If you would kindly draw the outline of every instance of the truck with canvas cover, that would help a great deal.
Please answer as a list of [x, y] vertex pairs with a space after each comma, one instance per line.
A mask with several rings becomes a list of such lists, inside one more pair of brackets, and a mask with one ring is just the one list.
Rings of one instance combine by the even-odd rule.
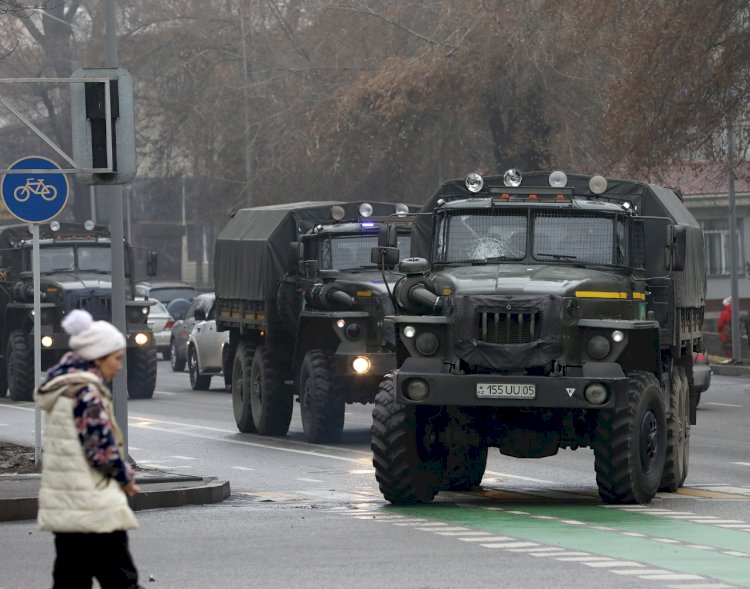
[[[412, 257], [399, 263], [404, 276], [394, 287], [398, 366], [381, 384], [373, 409], [372, 443], [374, 467], [382, 494], [392, 503], [430, 502], [438, 491], [466, 489], [481, 483], [490, 446], [511, 457], [536, 458], [554, 455], [561, 448], [593, 447], [598, 494], [605, 503], [646, 503], [660, 490], [675, 491], [687, 477], [691, 425], [695, 423], [696, 396], [692, 378], [692, 352], [702, 350], [706, 282], [702, 231], [676, 191], [644, 182], [542, 172], [526, 174], [511, 169], [503, 176], [483, 178], [477, 174], [443, 184], [413, 220]], [[397, 260], [387, 234], [372, 255]]]
[[[68, 336], [61, 327], [60, 323], [65, 314], [74, 309], [85, 309], [97, 320], [111, 321], [111, 242], [109, 230], [90, 221], [84, 224], [53, 222], [39, 225], [41, 341], [42, 368], [46, 369], [55, 364], [68, 349]], [[0, 395], [4, 396], [8, 390], [13, 400], [32, 401], [34, 381], [33, 327], [34, 323], [32, 250], [33, 244], [28, 224], [0, 226], [0, 307], [2, 314], [0, 325]], [[153, 335], [147, 326], [148, 302], [130, 300], [126, 302], [127, 374], [128, 395], [132, 398], [152, 398], [156, 377], [156, 349]], [[126, 261], [132, 269], [132, 257], [126, 244]], [[130, 293], [134, 292], [131, 278]]]
[[[393, 324], [384, 324], [384, 317], [393, 313], [388, 289], [371, 257], [371, 248], [377, 244], [379, 228], [389, 215], [404, 215], [417, 207], [378, 202], [302, 202], [237, 210], [217, 238], [214, 259], [217, 331], [229, 331], [229, 345], [225, 347], [223, 370], [232, 392], [234, 416], [239, 431], [284, 436], [289, 428], [295, 397], [299, 403], [305, 438], [313, 443], [338, 441], [343, 431], [345, 404], [372, 402], [383, 374], [395, 368], [395, 338]], [[410, 222], [394, 223], [398, 228], [394, 246], [409, 251]]]

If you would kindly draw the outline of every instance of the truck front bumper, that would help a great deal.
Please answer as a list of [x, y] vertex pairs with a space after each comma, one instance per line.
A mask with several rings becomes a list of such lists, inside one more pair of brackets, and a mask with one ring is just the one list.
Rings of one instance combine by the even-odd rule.
[[[410, 358], [403, 363], [402, 367], [392, 373], [398, 401], [405, 404], [539, 408], [602, 409], [614, 408], [618, 402], [626, 402], [629, 380], [617, 365], [608, 365], [605, 370], [599, 369], [584, 370], [583, 376], [514, 376], [491, 374], [457, 374], [448, 372], [442, 362]], [[597, 404], [589, 402], [584, 395], [585, 388], [593, 383], [603, 385], [607, 392], [605, 401]], [[426, 384], [426, 396], [418, 401], [410, 391], [414, 381], [422, 381], [415, 389], [424, 394]], [[504, 390], [504, 395], [480, 396], [479, 389]], [[534, 391], [533, 398], [529, 394], [532, 386]]]

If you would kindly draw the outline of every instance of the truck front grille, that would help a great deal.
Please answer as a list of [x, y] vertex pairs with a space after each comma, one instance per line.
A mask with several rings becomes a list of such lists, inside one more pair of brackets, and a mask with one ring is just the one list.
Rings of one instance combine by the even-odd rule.
[[82, 309], [88, 311], [92, 316], [94, 320], [104, 320], [111, 321], [111, 298], [107, 296], [93, 296], [86, 298], [79, 298], [72, 301], [71, 309]]
[[523, 344], [535, 341], [539, 338], [541, 324], [539, 312], [504, 312], [483, 312], [478, 314], [478, 339], [487, 343], [504, 345]]

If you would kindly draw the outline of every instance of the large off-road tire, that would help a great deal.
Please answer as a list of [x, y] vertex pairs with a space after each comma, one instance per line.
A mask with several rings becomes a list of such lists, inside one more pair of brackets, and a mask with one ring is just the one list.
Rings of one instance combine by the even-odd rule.
[[263, 435], [276, 436], [286, 435], [290, 424], [293, 410], [293, 396], [285, 385], [272, 357], [265, 345], [261, 345], [256, 348], [252, 364], [250, 393], [253, 418], [257, 432]]
[[143, 399], [152, 398], [155, 389], [157, 370], [157, 355], [156, 348], [152, 347], [140, 347], [127, 350], [127, 362], [128, 366], [127, 375], [127, 386], [129, 399]]
[[596, 478], [600, 497], [605, 504], [649, 503], [658, 490], [664, 468], [666, 449], [666, 417], [661, 397], [659, 382], [652, 374], [638, 371], [629, 374], [629, 385], [627, 405], [610, 410], [599, 410], [593, 446], [595, 458]]
[[239, 431], [245, 433], [256, 433], [256, 428], [253, 419], [251, 397], [251, 380], [252, 364], [256, 346], [241, 341], [237, 346], [232, 366], [232, 382], [231, 386], [233, 413]]
[[185, 368], [186, 360], [180, 354], [176, 347], [174, 339], [170, 343], [170, 353], [169, 358], [172, 371], [177, 372], [183, 372]]
[[429, 416], [435, 413], [435, 408], [408, 406], [397, 403], [392, 380], [384, 380], [379, 386], [379, 391], [374, 402], [371, 432], [371, 446], [376, 479], [384, 498], [394, 504], [410, 504], [431, 501], [439, 490], [442, 473], [442, 460], [431, 451], [429, 444], [432, 436], [429, 426]]
[[307, 441], [311, 443], [336, 442], [340, 439], [344, 427], [345, 399], [334, 384], [329, 360], [323, 351], [315, 349], [307, 352], [303, 360], [300, 371], [299, 383], [300, 411], [304, 434]]
[[32, 401], [34, 385], [34, 358], [32, 349], [29, 345], [27, 334], [20, 330], [15, 330], [10, 333], [6, 352], [7, 362], [7, 385], [12, 401]]
[[465, 491], [479, 486], [485, 473], [488, 453], [488, 448], [485, 443], [473, 444], [455, 445], [448, 450], [443, 488], [449, 491]]
[[211, 379], [211, 375], [201, 375], [199, 362], [197, 354], [194, 348], [190, 347], [188, 350], [188, 365], [190, 382], [192, 390], [208, 390], [210, 387]]
[[7, 366], [7, 362], [3, 361], [4, 362], [0, 362], [0, 399], [5, 398], [8, 390]]
[[667, 433], [665, 465], [659, 491], [675, 492], [683, 485], [688, 473], [690, 433], [689, 400], [689, 385], [684, 366], [674, 367], [670, 397], [670, 412], [667, 418]]

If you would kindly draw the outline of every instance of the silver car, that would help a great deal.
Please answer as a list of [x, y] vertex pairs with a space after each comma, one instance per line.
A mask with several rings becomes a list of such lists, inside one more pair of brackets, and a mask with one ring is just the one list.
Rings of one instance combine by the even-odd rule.
[[[210, 388], [211, 378], [215, 375], [223, 375], [222, 362], [224, 354], [229, 342], [229, 331], [217, 332], [216, 325], [214, 304], [207, 315], [200, 309], [196, 310], [195, 316], [196, 322], [188, 338], [187, 351], [187, 361], [190, 378], [190, 383], [193, 390], [206, 390]], [[225, 387], [229, 386], [225, 379]]]
[[171, 331], [174, 321], [172, 317], [164, 306], [160, 301], [153, 299], [149, 299], [150, 304], [147, 322], [153, 333], [156, 344], [157, 352], [161, 353], [165, 360], [169, 359], [170, 343]]

